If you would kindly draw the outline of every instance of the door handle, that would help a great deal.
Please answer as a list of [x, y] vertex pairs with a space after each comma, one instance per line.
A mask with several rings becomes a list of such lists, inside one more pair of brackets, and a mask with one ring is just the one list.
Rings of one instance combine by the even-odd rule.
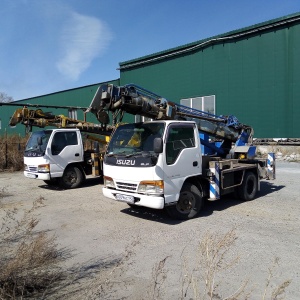
[[79, 153], [75, 153], [75, 156], [78, 157], [79, 155]]
[[194, 167], [198, 166], [198, 162], [196, 161], [193, 162], [193, 167]]

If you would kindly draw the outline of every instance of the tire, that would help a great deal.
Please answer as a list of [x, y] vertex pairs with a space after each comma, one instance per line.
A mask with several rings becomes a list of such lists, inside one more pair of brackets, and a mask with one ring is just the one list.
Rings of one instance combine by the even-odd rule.
[[176, 205], [168, 206], [166, 208], [168, 214], [173, 218], [183, 220], [191, 219], [197, 215], [201, 209], [203, 201], [203, 199], [201, 193], [198, 188], [198, 187], [193, 184], [189, 183], [185, 183], [182, 188], [182, 189], [180, 193], [179, 199]]
[[253, 172], [249, 171], [245, 173], [245, 174], [243, 182], [238, 188], [238, 194], [240, 199], [244, 201], [249, 201], [254, 199], [256, 195], [258, 188], [257, 177]]
[[49, 180], [44, 180], [44, 184], [45, 183], [50, 186], [54, 186], [58, 184], [58, 178], [53, 178]]
[[60, 186], [65, 189], [71, 189], [79, 187], [82, 183], [84, 178], [82, 173], [80, 169], [78, 167], [74, 166], [70, 166], [66, 168], [63, 175], [60, 179]]

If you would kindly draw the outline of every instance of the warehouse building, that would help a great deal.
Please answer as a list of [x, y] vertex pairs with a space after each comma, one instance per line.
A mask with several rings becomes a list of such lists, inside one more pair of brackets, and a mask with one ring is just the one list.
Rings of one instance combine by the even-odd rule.
[[[300, 13], [287, 16], [251, 26], [157, 53], [120, 63], [120, 78], [111, 82], [118, 85], [134, 83], [154, 92], [172, 101], [220, 115], [234, 115], [243, 123], [251, 125], [255, 132], [254, 136], [258, 138], [300, 138]], [[23, 103], [37, 103], [45, 105], [88, 106], [99, 84], [93, 85], [19, 101]], [[0, 134], [2, 134], [9, 117], [14, 110], [10, 107], [0, 107], [1, 128]], [[127, 121], [134, 121], [134, 116], [127, 116]], [[25, 130], [19, 125], [14, 131]], [[7, 129], [11, 133], [13, 129]]]

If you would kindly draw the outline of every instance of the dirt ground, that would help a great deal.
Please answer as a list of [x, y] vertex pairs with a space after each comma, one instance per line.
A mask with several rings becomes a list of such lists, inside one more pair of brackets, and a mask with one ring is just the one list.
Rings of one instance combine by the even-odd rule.
[[[219, 299], [228, 297], [237, 290], [247, 281], [246, 291], [251, 292], [249, 299], [262, 299], [271, 269], [272, 275], [265, 299], [271, 299], [271, 291], [285, 281], [291, 280], [291, 284], [285, 289], [285, 300], [300, 300], [300, 184], [300, 163], [294, 162], [277, 161], [277, 178], [273, 181], [263, 181], [257, 199], [250, 202], [241, 202], [230, 197], [214, 202], [207, 202], [199, 217], [188, 221], [173, 221], [164, 212], [141, 208], [133, 209], [123, 203], [116, 202], [103, 197], [99, 179], [90, 178], [83, 187], [73, 190], [64, 190], [49, 187], [42, 182], [25, 178], [21, 172], [13, 173], [0, 173], [0, 189], [5, 190], [4, 198], [0, 199], [5, 210], [16, 207], [20, 209], [30, 207], [34, 200], [43, 197], [44, 206], [37, 211], [39, 219], [38, 230], [43, 230], [56, 235], [59, 247], [70, 249], [72, 254], [64, 263], [67, 268], [76, 266], [80, 277], [67, 298], [83, 299], [196, 299], [203, 291], [203, 280], [193, 286], [186, 283], [190, 275], [194, 274], [194, 283], [204, 267], [198, 264], [199, 250], [199, 243], [208, 232], [212, 236], [225, 234], [233, 230], [237, 238], [231, 248], [228, 259], [239, 256], [239, 261], [230, 268], [214, 275]], [[121, 259], [123, 263], [116, 263]]]

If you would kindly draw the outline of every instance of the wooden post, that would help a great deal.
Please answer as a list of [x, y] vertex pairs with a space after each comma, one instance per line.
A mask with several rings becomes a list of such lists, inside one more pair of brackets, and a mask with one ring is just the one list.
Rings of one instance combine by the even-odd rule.
[[7, 130], [5, 127], [5, 169], [9, 168], [8, 167], [8, 146], [7, 141], [8, 143], [7, 138]]

